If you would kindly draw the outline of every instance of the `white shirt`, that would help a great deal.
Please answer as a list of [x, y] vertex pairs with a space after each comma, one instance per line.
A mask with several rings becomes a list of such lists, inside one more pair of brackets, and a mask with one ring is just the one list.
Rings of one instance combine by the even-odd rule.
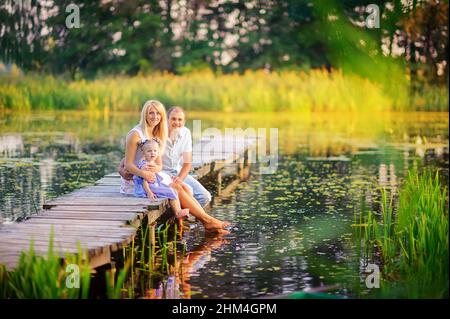
[[162, 159], [163, 170], [168, 171], [176, 171], [178, 175], [181, 170], [183, 162], [183, 153], [188, 152], [192, 152], [192, 140], [191, 133], [189, 129], [183, 126], [180, 130], [173, 144], [170, 138], [167, 139], [167, 141]]

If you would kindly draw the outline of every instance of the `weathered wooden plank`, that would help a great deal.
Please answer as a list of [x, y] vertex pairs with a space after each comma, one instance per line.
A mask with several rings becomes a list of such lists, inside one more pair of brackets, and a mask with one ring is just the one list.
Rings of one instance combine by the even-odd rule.
[[[100, 253], [106, 249], [115, 251], [129, 244], [133, 239], [135, 235], [109, 237], [112, 235], [100, 237], [102, 236], [92, 237], [87, 234], [71, 233], [64, 234], [54, 233], [53, 238], [54, 243], [70, 244], [70, 248], [75, 245], [76, 248], [78, 242], [90, 249], [96, 249], [96, 253]], [[40, 232], [36, 233], [31, 232], [27, 233], [19, 232], [21, 233], [1, 233], [0, 238], [2, 243], [6, 243], [9, 242], [15, 245], [20, 243], [29, 245], [32, 241], [41, 245], [49, 247], [50, 237], [49, 233], [44, 233]], [[0, 244], [0, 246], [5, 244]]]
[[109, 182], [99, 181], [94, 183], [96, 184], [94, 185], [101, 186], [114, 186], [118, 187], [118, 193], [119, 191], [120, 183], [115, 183]]
[[[113, 185], [109, 186], [105, 186], [93, 185], [91, 186], [87, 186], [80, 189], [94, 190], [117, 190], [116, 186]], [[78, 191], [79, 190], [75, 190], [74, 192]]]
[[197, 175], [200, 177], [198, 178], [200, 178], [212, 172], [212, 164], [207, 164], [209, 165], [204, 165], [200, 166], [195, 170]]
[[[6, 239], [0, 246], [0, 250], [9, 250], [30, 251], [30, 241], [21, 242], [18, 240], [14, 240]], [[77, 241], [72, 243], [54, 243], [54, 253], [63, 256], [67, 253], [74, 254], [78, 254], [79, 250]], [[97, 254], [101, 254], [103, 250], [102, 247], [94, 246], [90, 247], [84, 244], [80, 244], [81, 250], [88, 253], [90, 257]], [[49, 242], [41, 242], [33, 240], [33, 250], [36, 252], [48, 252], [49, 248]]]
[[144, 207], [140, 208], [137, 206], [99, 206], [95, 205], [87, 206], [70, 206], [59, 205], [52, 207], [51, 210], [65, 211], [69, 210], [70, 211], [88, 211], [111, 212], [140, 212], [144, 213], [148, 210]]
[[[54, 236], [53, 239], [54, 243], [70, 244], [70, 248], [71, 246], [78, 247], [77, 245], [78, 241], [83, 246], [85, 246], [90, 249], [96, 249], [96, 253], [101, 253], [100, 248], [104, 250], [106, 249], [114, 251], [123, 247], [127, 245], [132, 241], [134, 237], [109, 238], [109, 237], [102, 238], [98, 238], [88, 237], [84, 238], [79, 236], [62, 236]], [[20, 243], [29, 245], [32, 241], [48, 247], [51, 239], [40, 236], [43, 234], [36, 235], [32, 234], [5, 234], [0, 237], [3, 243], [9, 242], [15, 245]]]
[[[80, 246], [83, 250], [89, 250], [90, 255], [100, 254], [110, 250], [115, 251], [129, 244], [132, 239], [126, 238], [105, 239], [97, 238], [85, 238], [73, 236], [54, 236], [53, 239], [54, 246], [63, 249]], [[36, 235], [28, 234], [20, 236], [24, 234], [2, 234], [0, 237], [1, 242], [0, 247], [4, 245], [12, 245], [24, 248], [29, 248], [32, 241], [35, 247], [49, 248], [50, 238], [46, 238], [41, 234]]]
[[[121, 178], [117, 177], [104, 177], [98, 180], [97, 181], [97, 182], [102, 181], [106, 182], [117, 183], [119, 186], [120, 184]], [[96, 186], [95, 184], [92, 186]]]
[[71, 198], [64, 198], [53, 200], [44, 204], [45, 209], [51, 208], [58, 205], [69, 206], [90, 206], [94, 205], [105, 206], [113, 206], [120, 205], [126, 202], [129, 206], [133, 205], [141, 207], [143, 206], [149, 210], [158, 209], [162, 205], [163, 208], [167, 204], [167, 200], [159, 200], [151, 201], [147, 199], [133, 198], [106, 198], [99, 200], [95, 198], [89, 197], [75, 197]]
[[117, 196], [119, 193], [119, 186], [108, 189], [100, 189], [100, 187], [99, 185], [99, 189], [93, 188], [84, 188], [73, 192], [72, 194], [89, 193], [94, 193], [100, 196], [102, 196], [102, 194], [115, 194], [117, 198]]
[[116, 172], [112, 172], [114, 173], [107, 174], [103, 177], [106, 177], [118, 178], [121, 176]]
[[[23, 252], [27, 254], [29, 250], [27, 249], [22, 250], [18, 253], [17, 250], [7, 248], [4, 252], [0, 248], [0, 259], [7, 269], [12, 270], [17, 267], [18, 263], [19, 263], [20, 257]], [[78, 250], [70, 249], [64, 250], [54, 250], [53, 254], [58, 257], [62, 259], [66, 257], [67, 253], [74, 254], [78, 254]], [[46, 258], [48, 255], [48, 247], [46, 248], [36, 247], [34, 250], [34, 254], [41, 257]], [[104, 253], [99, 255], [91, 254], [88, 251], [88, 256], [89, 260], [93, 259], [93, 260], [97, 259], [97, 256], [102, 256], [106, 254]], [[3, 254], [11, 252], [12, 254], [8, 254], [4, 262]], [[109, 252], [108, 253], [110, 256]]]
[[101, 231], [93, 232], [92, 229], [72, 228], [73, 229], [68, 228], [62, 229], [62, 228], [40, 227], [35, 227], [26, 226], [21, 227], [11, 227], [1, 230], [0, 238], [5, 234], [11, 235], [11, 234], [15, 235], [18, 234], [22, 236], [35, 235], [41, 234], [48, 237], [51, 232], [56, 236], [66, 236], [71, 237], [82, 236], [82, 238], [93, 238], [91, 239], [99, 238], [110, 239], [127, 238], [131, 236], [135, 235], [135, 232], [114, 231], [112, 228], [110, 231]]
[[127, 217], [103, 216], [91, 216], [75, 215], [69, 216], [71, 215], [48, 215], [46, 216], [38, 216], [32, 217], [37, 219], [42, 218], [47, 218], [52, 217], [50, 218], [55, 219], [82, 220], [102, 220], [109, 221], [107, 220], [120, 221], [131, 221], [134, 219], [132, 218]]
[[[73, 193], [69, 196], [66, 197], [66, 199], [73, 198], [96, 198], [100, 201], [119, 198], [118, 197], [118, 191], [116, 192], [100, 192], [84, 191], [85, 190], [74, 193]], [[122, 202], [125, 199], [121, 198]]]
[[156, 200], [152, 201], [148, 199], [144, 198], [140, 198], [130, 197], [122, 196], [124, 197], [111, 198], [107, 198], [96, 200], [96, 198], [71, 197], [63, 197], [56, 199], [50, 201], [45, 203], [46, 206], [59, 205], [73, 205], [78, 203], [82, 203], [83, 205], [88, 204], [97, 204], [100, 206], [116, 206], [124, 203], [125, 201], [127, 205], [150, 206], [156, 206], [160, 204], [166, 200]]
[[118, 217], [127, 217], [133, 219], [142, 219], [145, 214], [142, 212], [114, 212], [92, 211], [60, 211], [56, 209], [52, 209], [48, 210], [42, 210], [39, 214], [33, 215], [33, 217], [38, 216], [54, 216], [58, 215], [75, 216], [99, 216], [105, 217], [103, 216]]
[[58, 213], [59, 214], [68, 214], [88, 215], [109, 216], [107, 215], [114, 216], [128, 216], [134, 218], [142, 217], [144, 214], [144, 212], [131, 212], [133, 211], [125, 212], [115, 212], [93, 211], [79, 211], [61, 210], [61, 211], [56, 208], [52, 208], [54, 209], [43, 210], [37, 214], [30, 216], [30, 218], [38, 216], [48, 216], [48, 214]]
[[80, 225], [84, 226], [101, 225], [105, 225], [121, 227], [127, 226], [127, 223], [122, 221], [109, 221], [87, 220], [77, 220], [79, 221], [69, 220], [53, 219], [50, 217], [46, 218], [41, 218], [37, 219], [33, 218], [30, 218], [20, 224], [37, 224], [62, 225]]
[[88, 245], [90, 248], [95, 247], [102, 247], [105, 249], [110, 249], [114, 251], [127, 245], [133, 240], [135, 234], [131, 234], [120, 236], [114, 236], [110, 234], [102, 236], [90, 236], [86, 233], [81, 234], [77, 232], [75, 233], [67, 232], [66, 234], [58, 233], [59, 232], [53, 233], [52, 237], [48, 233], [38, 232], [32, 232], [30, 231], [25, 233], [23, 231], [14, 233], [12, 232], [7, 233], [5, 232], [0, 235], [1, 242], [7, 242], [8, 239], [13, 241], [13, 243], [30, 243], [32, 240], [40, 243], [44, 243], [48, 246], [50, 242], [50, 238], [52, 238], [54, 242], [70, 243], [75, 244], [79, 242], [84, 245]]
[[108, 236], [110, 233], [114, 237], [121, 236], [125, 235], [126, 236], [134, 234], [136, 229], [132, 227], [109, 227], [101, 225], [99, 226], [68, 225], [60, 225], [38, 224], [29, 224], [22, 223], [18, 224], [5, 226], [0, 227], [0, 230], [3, 232], [17, 231], [30, 229], [33, 230], [44, 230], [47, 232], [53, 231], [56, 232], [67, 232], [67, 234], [72, 232], [80, 234], [80, 233], [85, 234], [89, 236], [93, 234], [96, 236]]

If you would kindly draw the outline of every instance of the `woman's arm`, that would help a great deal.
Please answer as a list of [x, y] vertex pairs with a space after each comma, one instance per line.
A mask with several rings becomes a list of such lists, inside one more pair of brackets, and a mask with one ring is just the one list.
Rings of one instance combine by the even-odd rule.
[[153, 172], [145, 170], [139, 169], [134, 163], [138, 144], [140, 140], [139, 136], [137, 132], [132, 132], [127, 136], [125, 152], [125, 167], [131, 174], [139, 176], [143, 178], [151, 183], [155, 181], [155, 176]]
[[119, 174], [126, 180], [132, 180], [133, 178], [133, 174], [130, 174], [127, 170], [125, 166], [125, 158], [123, 158], [120, 163], [117, 169]]

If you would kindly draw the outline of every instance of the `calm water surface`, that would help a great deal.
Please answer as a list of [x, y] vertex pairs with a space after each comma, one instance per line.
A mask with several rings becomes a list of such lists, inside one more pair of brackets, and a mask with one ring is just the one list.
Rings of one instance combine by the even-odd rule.
[[[173, 275], [150, 280], [148, 288], [137, 289], [137, 297], [160, 298], [168, 297], [193, 298], [215, 297], [222, 298], [242, 298], [285, 294], [311, 287], [330, 287], [330, 293], [359, 297], [372, 294], [364, 286], [363, 264], [355, 249], [354, 225], [360, 213], [366, 209], [378, 209], [376, 188], [383, 185], [395, 192], [401, 184], [408, 169], [429, 167], [442, 173], [444, 183], [448, 183], [448, 114], [426, 113], [361, 115], [323, 114], [262, 114], [264, 115], [191, 112], [186, 125], [193, 129], [193, 119], [201, 120], [202, 128], [278, 128], [279, 157], [277, 170], [272, 174], [261, 174], [258, 164], [253, 165], [249, 179], [241, 182], [230, 195], [218, 197], [215, 183], [204, 181], [215, 197], [211, 214], [234, 223], [232, 234], [219, 238], [205, 238], [201, 228], [191, 224], [192, 229], [184, 234], [187, 251], [175, 267], [177, 271]], [[116, 114], [105, 117], [73, 112], [59, 112], [3, 116], [0, 121], [0, 220], [5, 223], [19, 221], [36, 212], [46, 200], [90, 184], [114, 170], [123, 153], [126, 132], [138, 121], [138, 111], [134, 114]], [[232, 180], [233, 167], [229, 167], [228, 180]]]

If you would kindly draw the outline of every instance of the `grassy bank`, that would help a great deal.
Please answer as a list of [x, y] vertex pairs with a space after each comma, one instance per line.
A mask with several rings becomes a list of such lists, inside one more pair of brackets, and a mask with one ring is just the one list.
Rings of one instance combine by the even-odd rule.
[[375, 250], [368, 254], [381, 262], [383, 278], [388, 280], [383, 290], [387, 297], [392, 294], [403, 297], [414, 298], [439, 298], [448, 297], [449, 271], [449, 257], [448, 242], [449, 238], [448, 201], [448, 195], [446, 187], [441, 186], [438, 174], [434, 175], [427, 171], [420, 175], [415, 171], [411, 171], [404, 185], [399, 192], [396, 208], [394, 204], [393, 196], [388, 196], [386, 191], [382, 190], [381, 211], [381, 217], [370, 213], [367, 220], [366, 237], [367, 248], [375, 246]]
[[0, 111], [72, 109], [106, 113], [110, 111], [138, 110], [144, 101], [151, 98], [160, 100], [166, 105], [181, 105], [191, 110], [228, 111], [366, 111], [414, 110], [427, 111], [448, 111], [448, 102], [447, 89], [428, 87], [424, 92], [410, 96], [407, 89], [402, 86], [388, 89], [389, 93], [379, 85], [355, 75], [344, 75], [338, 71], [330, 73], [323, 70], [312, 70], [307, 73], [290, 71], [267, 73], [262, 71], [247, 72], [243, 75], [234, 74], [216, 75], [208, 71], [180, 76], [169, 74], [159, 74], [135, 77], [112, 77], [93, 80], [68, 81], [50, 76], [32, 76], [0, 77]]

